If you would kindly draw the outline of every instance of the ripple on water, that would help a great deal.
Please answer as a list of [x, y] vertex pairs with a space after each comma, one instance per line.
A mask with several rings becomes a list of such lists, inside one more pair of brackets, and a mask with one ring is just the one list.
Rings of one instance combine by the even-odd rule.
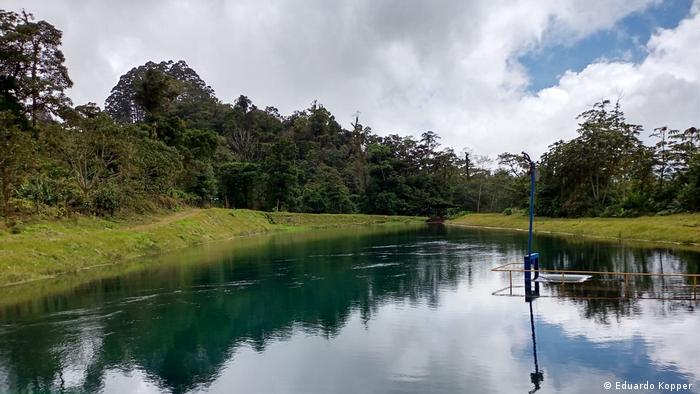
[[120, 304], [127, 304], [144, 301], [147, 300], [152, 299], [158, 296], [159, 294], [155, 293], [157, 294], [153, 294], [142, 296], [138, 296], [125, 298]]
[[355, 270], [369, 269], [386, 267], [391, 266], [397, 266], [401, 264], [399, 263], [375, 263], [377, 264], [363, 265], [353, 266], [352, 269]]
[[196, 289], [209, 289], [227, 287], [244, 287], [254, 285], [260, 281], [254, 280], [239, 280], [237, 281], [233, 281], [220, 283], [210, 284], [199, 285], [191, 286], [191, 288]]

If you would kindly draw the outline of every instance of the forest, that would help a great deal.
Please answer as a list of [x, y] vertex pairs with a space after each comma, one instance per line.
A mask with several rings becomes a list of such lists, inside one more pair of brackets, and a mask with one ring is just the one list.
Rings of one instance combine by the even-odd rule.
[[[77, 214], [108, 216], [193, 206], [318, 213], [361, 213], [434, 216], [464, 212], [516, 212], [527, 204], [529, 183], [527, 164], [519, 152], [505, 152], [494, 158], [441, 146], [439, 133], [425, 130], [419, 138], [406, 135], [379, 135], [357, 117], [340, 121], [319, 102], [285, 116], [272, 106], [260, 107], [243, 94], [232, 103], [223, 102], [185, 61], [148, 62], [133, 68], [118, 79], [102, 108], [94, 103], [75, 105], [65, 93], [73, 85], [61, 49], [62, 32], [51, 23], [35, 19], [29, 12], [0, 11], [0, 212], [6, 221], [29, 217], [59, 218]], [[555, 217], [605, 216], [618, 217], [700, 211], [700, 148], [697, 124], [677, 130], [661, 125], [649, 131], [626, 120], [620, 101], [602, 100], [580, 113], [576, 139], [553, 142], [538, 163], [537, 214]]]

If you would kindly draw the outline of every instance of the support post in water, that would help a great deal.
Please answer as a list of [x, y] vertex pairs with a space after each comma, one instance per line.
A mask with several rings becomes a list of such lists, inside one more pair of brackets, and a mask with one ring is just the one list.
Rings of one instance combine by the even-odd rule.
[[[530, 296], [533, 292], [532, 285], [532, 280], [538, 278], [539, 274], [539, 254], [532, 252], [534, 213], [535, 189], [536, 171], [535, 164], [527, 153], [522, 152], [523, 157], [527, 161], [529, 166], [530, 182], [529, 220], [528, 245], [528, 253], [524, 259], [524, 271], [526, 296]], [[538, 293], [539, 287], [537, 283], [535, 283], [535, 293]], [[532, 276], [532, 271], [534, 268], [534, 279]]]
[[[524, 256], [524, 272], [525, 282], [526, 300], [528, 296], [539, 296], [539, 283], [534, 281], [534, 290], [533, 287], [533, 279], [537, 279], [538, 275], [539, 265], [539, 253], [531, 253], [528, 255]], [[534, 270], [534, 278], [531, 276]]]

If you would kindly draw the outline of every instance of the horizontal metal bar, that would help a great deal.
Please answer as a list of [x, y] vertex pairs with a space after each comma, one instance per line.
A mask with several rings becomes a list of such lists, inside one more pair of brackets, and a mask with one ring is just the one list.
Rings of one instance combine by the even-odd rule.
[[[539, 295], [534, 298], [570, 298], [580, 300], [627, 300], [630, 298], [625, 296], [616, 297], [612, 297], [586, 296], [570, 296], [548, 295]], [[696, 299], [690, 295], [683, 297], [634, 297], [634, 299], [656, 300], [679, 301], [692, 301], [696, 303], [700, 302]], [[491, 294], [494, 296], [511, 297], [518, 297], [520, 298], [528, 296], [525, 294], [500, 294], [495, 292]]]
[[507, 263], [502, 265], [501, 265], [491, 269], [491, 271], [499, 271], [501, 268], [516, 264], [521, 264], [519, 263]]
[[545, 269], [533, 270], [526, 270], [522, 268], [504, 268], [515, 265], [520, 265], [520, 263], [511, 263], [503, 265], [491, 269], [491, 271], [500, 272], [534, 272], [547, 273], [570, 274], [584, 274], [607, 275], [611, 275], [624, 276], [628, 275], [633, 276], [665, 276], [688, 277], [700, 277], [700, 274], [678, 273], [654, 273], [632, 272], [602, 271], [576, 270]]

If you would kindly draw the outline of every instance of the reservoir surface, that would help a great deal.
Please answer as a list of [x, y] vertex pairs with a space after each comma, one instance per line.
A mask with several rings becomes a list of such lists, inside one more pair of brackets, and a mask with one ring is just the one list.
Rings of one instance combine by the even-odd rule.
[[[437, 226], [407, 225], [279, 234], [203, 246], [152, 259], [129, 272], [95, 279], [66, 289], [34, 284], [35, 296], [8, 303], [18, 288], [0, 289], [0, 297], [6, 300], [0, 307], [0, 392], [211, 393], [528, 393], [580, 393], [615, 392], [615, 384], [654, 384], [637, 392], [668, 392], [660, 384], [689, 385], [682, 392], [700, 393], [700, 301], [627, 298], [620, 282], [604, 282], [605, 292], [600, 297], [542, 283], [542, 296], [531, 302], [500, 290], [509, 285], [508, 275], [490, 270], [500, 264], [521, 261], [528, 245], [526, 233]], [[700, 253], [666, 248], [639, 247], [536, 235], [533, 249], [540, 253], [541, 267], [610, 271], [699, 273]], [[673, 279], [648, 279], [633, 284], [638, 294], [661, 294]]]

